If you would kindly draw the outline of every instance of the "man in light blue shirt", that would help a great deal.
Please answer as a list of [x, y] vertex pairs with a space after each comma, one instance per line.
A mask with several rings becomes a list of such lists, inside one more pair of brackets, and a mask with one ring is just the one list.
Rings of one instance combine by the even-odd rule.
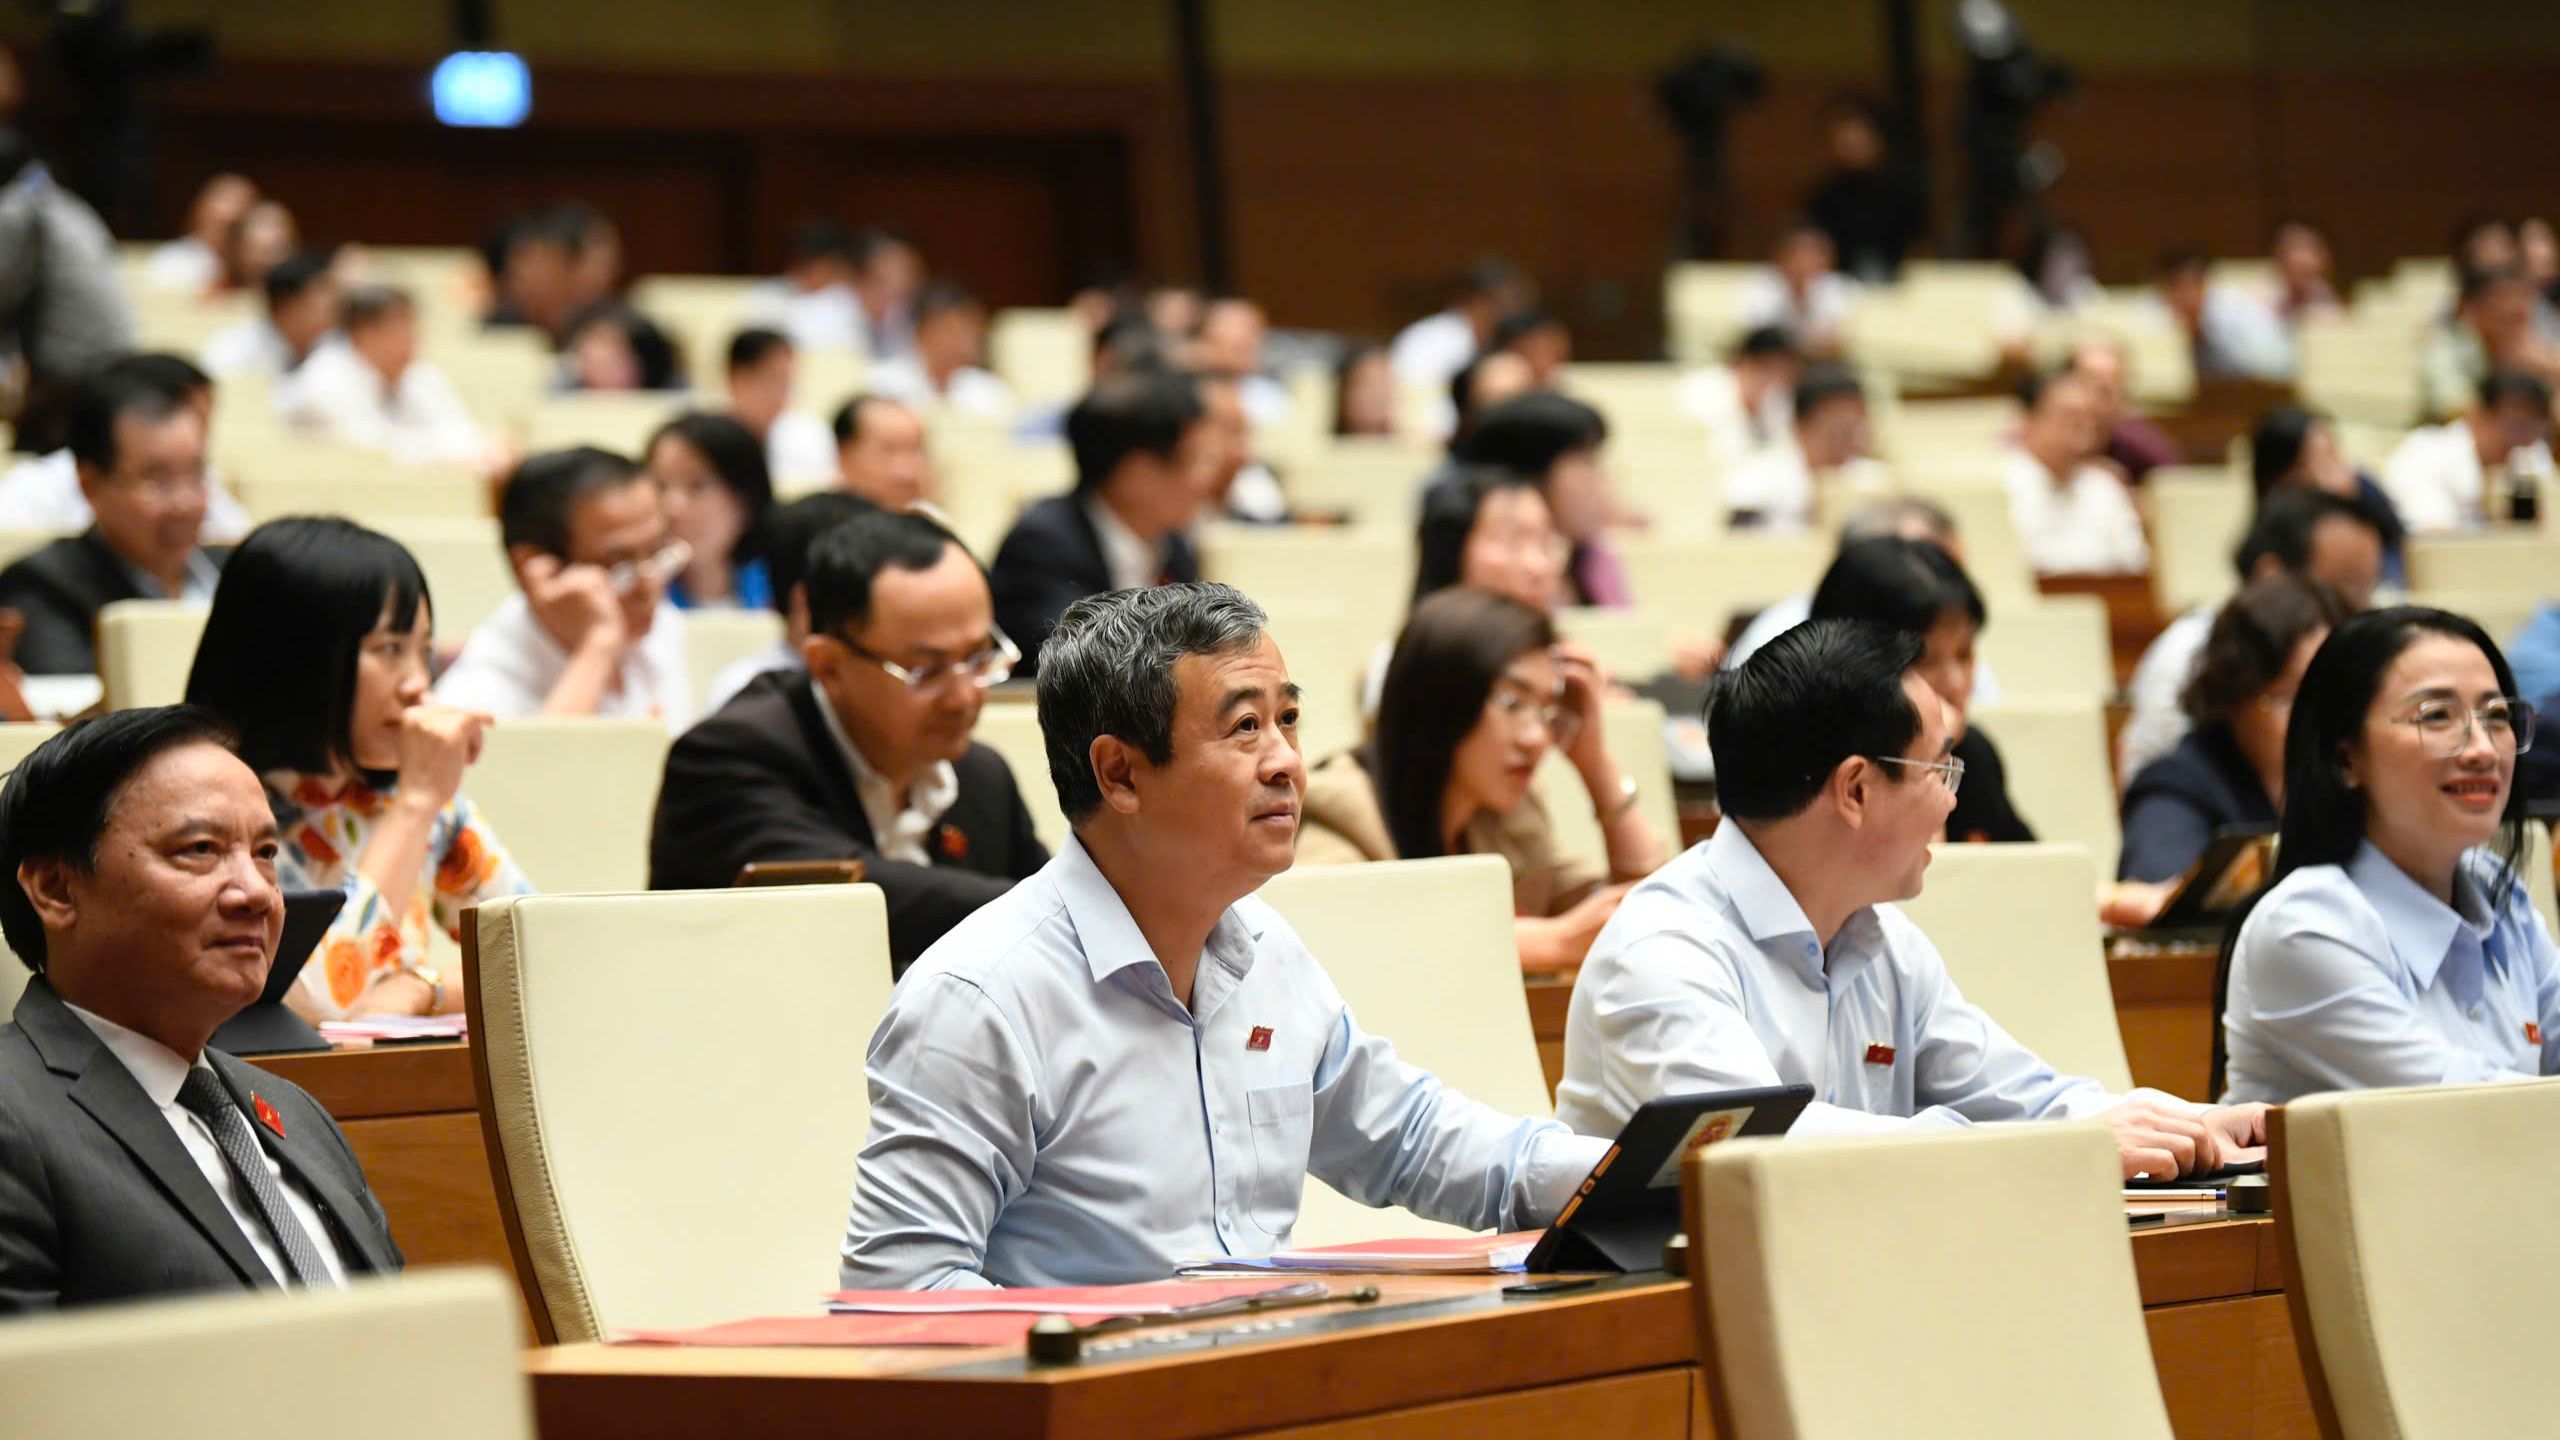
[[1793, 1133], [1839, 1133], [2043, 1118], [2104, 1118], [2115, 1130], [2126, 1175], [2162, 1178], [2254, 1158], [2264, 1141], [2263, 1106], [2208, 1108], [2148, 1090], [2119, 1097], [2091, 1080], [2060, 1075], [1963, 998], [1928, 939], [1889, 902], [1915, 896], [1962, 775], [1943, 704], [1915, 672], [1920, 640], [1860, 622], [1812, 621], [1785, 632], [1717, 684], [1707, 717], [1726, 823], [1631, 892], [1591, 948], [1569, 1010], [1558, 1117], [1586, 1134], [1614, 1134], [1639, 1104], [1664, 1095], [1801, 1083], [1817, 1092]]
[[1223, 585], [1176, 585], [1103, 594], [1072, 606], [1044, 647], [1037, 697], [1054, 780], [1075, 835], [1046, 867], [967, 919], [926, 952], [900, 983], [868, 1052], [872, 1112], [842, 1256], [842, 1283], [857, 1288], [1101, 1284], [1164, 1278], [1187, 1259], [1265, 1254], [1287, 1245], [1309, 1173], [1353, 1198], [1476, 1229], [1538, 1227], [1559, 1209], [1607, 1147], [1550, 1121], [1504, 1116], [1452, 1092], [1359, 1028], [1339, 993], [1284, 920], [1252, 893], [1291, 864], [1305, 778], [1294, 735], [1297, 691], [1254, 603]]

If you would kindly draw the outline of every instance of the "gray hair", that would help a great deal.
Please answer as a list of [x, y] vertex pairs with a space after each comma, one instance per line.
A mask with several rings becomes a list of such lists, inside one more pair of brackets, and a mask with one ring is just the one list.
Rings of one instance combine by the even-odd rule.
[[1951, 514], [1943, 507], [1927, 499], [1915, 496], [1892, 496], [1872, 501], [1855, 509], [1843, 520], [1840, 542], [1843, 547], [1861, 541], [1900, 536], [1906, 525], [1919, 525], [1941, 540], [1955, 537], [1958, 528]]
[[1156, 766], [1172, 759], [1173, 722], [1178, 693], [1171, 671], [1184, 656], [1234, 653], [1253, 648], [1267, 626], [1266, 612], [1240, 591], [1219, 583], [1190, 583], [1113, 591], [1080, 600], [1067, 610], [1038, 653], [1036, 692], [1038, 716], [1062, 813], [1070, 822], [1082, 821], [1100, 805], [1102, 796], [1089, 758], [1093, 741], [1106, 733], [1135, 746]]

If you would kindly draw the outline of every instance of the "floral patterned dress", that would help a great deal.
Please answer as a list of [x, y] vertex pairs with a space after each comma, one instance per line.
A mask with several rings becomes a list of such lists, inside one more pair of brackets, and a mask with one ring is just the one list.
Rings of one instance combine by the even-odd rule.
[[529, 893], [533, 889], [467, 799], [458, 795], [440, 812], [431, 831], [424, 871], [405, 908], [395, 914], [356, 864], [392, 798], [357, 779], [334, 791], [327, 782], [307, 775], [268, 776], [269, 796], [281, 833], [278, 879], [287, 890], [342, 889], [348, 898], [299, 980], [312, 1012], [324, 1018], [344, 1018], [378, 977], [426, 962], [430, 922], [458, 941], [463, 909], [487, 899]]

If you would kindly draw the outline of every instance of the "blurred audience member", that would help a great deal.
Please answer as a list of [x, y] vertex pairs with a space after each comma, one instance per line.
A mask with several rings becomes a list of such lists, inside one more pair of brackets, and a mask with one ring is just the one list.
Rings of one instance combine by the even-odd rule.
[[1571, 332], [1560, 317], [1548, 310], [1533, 308], [1507, 314], [1496, 326], [1492, 349], [1518, 356], [1528, 364], [1532, 384], [1539, 389], [1553, 389], [1559, 382], [1562, 368], [1572, 361]]
[[879, 508], [848, 492], [832, 489], [778, 504], [767, 510], [757, 529], [755, 547], [768, 569], [772, 608], [782, 617], [784, 634], [774, 647], [733, 661], [716, 676], [702, 700], [701, 714], [719, 711], [753, 679], [771, 671], [797, 669], [802, 663], [800, 643], [810, 631], [808, 603], [802, 585], [809, 550], [819, 535], [850, 518]]
[[1784, 326], [1763, 324], [1746, 332], [1724, 364], [1702, 368], [1683, 378], [1679, 393], [1680, 408], [1707, 429], [1709, 456], [1719, 469], [1728, 469], [1761, 450], [1784, 443], [1790, 433], [1792, 396], [1803, 369], [1803, 358]]
[[1211, 371], [1197, 378], [1210, 445], [1209, 482], [1210, 508], [1222, 517], [1255, 524], [1282, 524], [1291, 519], [1288, 499], [1278, 479], [1253, 454], [1253, 435], [1240, 382], [1229, 376]]
[[1355, 342], [1346, 346], [1335, 366], [1333, 434], [1338, 437], [1388, 438], [1399, 434], [1399, 399], [1397, 382], [1389, 350], [1373, 343]]
[[2539, 295], [2544, 308], [2560, 306], [2560, 235], [2548, 219], [2536, 216], [2523, 221], [2518, 230], [2520, 266]]
[[568, 288], [571, 312], [612, 299], [620, 293], [622, 256], [620, 231], [616, 222], [593, 206], [581, 201], [565, 201], [554, 210], [569, 244]]
[[2122, 474], [2104, 462], [2099, 398], [2091, 382], [2067, 372], [2030, 378], [2020, 393], [2028, 411], [2015, 446], [2009, 451], [2005, 479], [2012, 515], [2031, 564], [2041, 574], [2114, 574], [2143, 572], [2151, 560], [2140, 518]]
[[1773, 249], [1771, 267], [1751, 274], [1736, 301], [1737, 313], [1746, 326], [1776, 325], [1786, 330], [1801, 352], [1824, 359], [1838, 355], [1843, 341], [1843, 324], [1860, 288], [1858, 282], [1838, 272], [1832, 238], [1814, 221], [1798, 218], [1783, 228]]
[[561, 349], [564, 390], [591, 392], [659, 391], [684, 388], [684, 364], [673, 340], [654, 321], [618, 300], [604, 299], [581, 309], [569, 322]]
[[1494, 466], [1540, 481], [1559, 530], [1572, 542], [1573, 552], [1566, 578], [1566, 604], [1620, 607], [1635, 603], [1622, 566], [1607, 540], [1607, 530], [1619, 521], [1619, 510], [1599, 458], [1609, 430], [1601, 413], [1581, 401], [1546, 391], [1535, 391], [1506, 402], [1486, 413], [1472, 434], [1453, 453], [1465, 464]]
[[1399, 384], [1438, 389], [1490, 344], [1499, 319], [1534, 304], [1535, 289], [1520, 269], [1502, 260], [1486, 259], [1472, 265], [1461, 279], [1449, 306], [1406, 327], [1395, 339], [1391, 348], [1391, 364]]
[[774, 482], [804, 488], [837, 475], [835, 444], [824, 421], [791, 407], [796, 386], [797, 360], [796, 346], [783, 332], [752, 326], [735, 333], [726, 354], [725, 381], [730, 412], [764, 448], [767, 469]]
[[221, 172], [204, 181], [189, 207], [185, 233], [154, 248], [145, 269], [146, 285], [158, 292], [202, 296], [218, 288], [225, 274], [224, 257], [233, 227], [259, 198], [255, 184], [242, 175]]
[[877, 393], [926, 409], [974, 420], [1007, 420], [1018, 407], [1009, 386], [983, 367], [988, 315], [984, 302], [957, 281], [938, 279], [926, 282], [913, 296], [913, 347], [908, 353], [879, 362], [869, 371], [868, 384]]
[[667, 585], [667, 598], [678, 608], [772, 608], [770, 575], [757, 555], [761, 519], [772, 506], [773, 489], [763, 450], [743, 423], [730, 416], [698, 411], [678, 416], [659, 429], [644, 450], [643, 465], [664, 494], [670, 533], [691, 551], [687, 565]]
[[439, 701], [508, 718], [531, 715], [654, 716], [679, 733], [692, 718], [682, 616], [665, 598], [666, 587], [685, 569], [691, 555], [670, 535], [665, 500], [659, 483], [623, 457], [592, 447], [537, 453], [520, 463], [506, 481], [500, 499], [501, 534], [520, 590], [477, 628], [435, 688]]
[[2427, 335], [2420, 358], [2423, 403], [2429, 416], [2455, 416], [2470, 404], [2483, 380], [2497, 370], [2517, 371], [2538, 377], [2547, 385], [2560, 378], [2560, 349], [2536, 326], [2536, 311], [2541, 305], [2541, 295], [2519, 267], [2511, 265], [2463, 272], [2456, 310]]
[[571, 315], [578, 309], [575, 269], [577, 237], [573, 220], [557, 211], [534, 211], [510, 217], [485, 244], [483, 254], [490, 273], [492, 304], [483, 321], [490, 327], [531, 327], [556, 346], [564, 339]]
[[922, 253], [905, 233], [892, 227], [874, 227], [857, 233], [853, 254], [855, 269], [853, 284], [862, 313], [867, 353], [875, 360], [888, 360], [911, 355], [915, 344], [915, 301], [927, 275]]
[[[0, 529], [75, 533], [91, 527], [94, 517], [74, 453], [67, 441], [62, 448], [16, 464], [0, 477]], [[206, 450], [210, 450], [209, 430], [214, 409], [212, 380], [201, 370], [178, 354], [142, 352], [120, 356], [108, 362], [98, 375], [160, 388], [193, 413], [207, 429]], [[207, 465], [207, 503], [201, 538], [209, 545], [236, 542], [252, 528], [246, 510], [215, 478]]]
[[1750, 455], [1725, 472], [1722, 488], [1729, 528], [1800, 532], [1814, 526], [1820, 492], [1833, 488], [1851, 495], [1892, 490], [1891, 474], [1868, 454], [1870, 439], [1865, 389], [1853, 371], [1827, 361], [1806, 368], [1790, 400], [1791, 421], [1785, 438]]
[[[1842, 550], [1863, 541], [1893, 536], [1936, 545], [1962, 569], [1966, 556], [1952, 516], [1935, 502], [1918, 496], [1890, 496], [1860, 504], [1843, 519], [1839, 541]], [[1719, 663], [1723, 669], [1735, 669], [1768, 640], [1804, 621], [1811, 612], [1812, 594], [1806, 591], [1771, 603], [1752, 616]], [[1976, 662], [1972, 695], [1978, 703], [1993, 703], [2001, 696], [1998, 683], [1988, 662]]]
[[2477, 384], [2470, 408], [2450, 421], [2410, 432], [2386, 461], [2381, 481], [2409, 532], [2418, 534], [2478, 528], [2506, 516], [2513, 486], [2534, 483], [2553, 465], [2548, 445], [2552, 420], [2553, 390], [2541, 376], [2519, 370], [2492, 371]]
[[2094, 276], [2094, 261], [2086, 238], [2077, 228], [2064, 224], [2048, 224], [2036, 231], [2017, 260], [2023, 286], [2004, 293], [1995, 304], [1991, 323], [2005, 362], [2015, 366], [2029, 363], [2039, 330], [2051, 321], [2072, 315], [2103, 293]]
[[2266, 303], [2288, 327], [2298, 327], [2307, 319], [2338, 316], [2344, 309], [2335, 286], [2333, 258], [2327, 234], [2318, 226], [2298, 216], [2281, 221], [2273, 231], [2269, 249], [2275, 281]]
[[2179, 462], [2176, 442], [2156, 424], [2132, 410], [2124, 401], [2128, 355], [2120, 342], [2103, 336], [2090, 336], [2075, 342], [2066, 364], [2070, 372], [2090, 383], [2099, 405], [2105, 456], [2137, 484], [2153, 469]]
[[299, 231], [292, 213], [277, 200], [262, 198], [255, 201], [234, 220], [228, 232], [223, 253], [224, 267], [218, 289], [225, 291], [253, 291], [260, 288], [268, 271], [299, 249]]
[[1470, 437], [1482, 415], [1510, 400], [1539, 388], [1531, 364], [1516, 352], [1490, 348], [1463, 365], [1449, 380], [1450, 396], [1441, 411], [1436, 428], [1445, 432], [1453, 450]]
[[782, 275], [753, 286], [743, 303], [743, 313], [754, 324], [782, 330], [800, 349], [865, 351], [867, 327], [855, 288], [857, 239], [852, 229], [839, 221], [818, 217], [795, 226], [787, 245]]
[[2290, 379], [2296, 365], [2291, 339], [2279, 317], [2264, 301], [2236, 287], [2211, 282], [2209, 258], [2201, 250], [2182, 246], [2163, 253], [2154, 270], [2158, 301], [2169, 322], [2186, 338], [2197, 379], [2241, 378], [2272, 381]]
[[277, 380], [294, 373], [339, 324], [340, 291], [332, 270], [333, 256], [323, 251], [302, 251], [271, 267], [263, 281], [264, 311], [213, 334], [202, 351], [204, 368], [218, 380], [247, 375]]
[[2383, 544], [2382, 583], [2396, 588], [2405, 583], [2403, 547], [2408, 533], [2383, 485], [2347, 460], [2333, 421], [2323, 414], [2289, 406], [2268, 411], [2251, 437], [2251, 471], [2258, 507], [2262, 512], [2274, 495], [2292, 489], [2315, 490], [2362, 504], [2377, 528]]
[[335, 441], [380, 453], [402, 463], [481, 466], [495, 463], [498, 448], [473, 420], [450, 380], [431, 362], [418, 357], [419, 327], [414, 304], [407, 292], [384, 286], [361, 286], [347, 293], [340, 308], [340, 333], [323, 341], [277, 392], [277, 407], [288, 421]]
[[837, 412], [833, 422], [839, 487], [881, 508], [903, 513], [931, 500], [933, 493], [933, 474], [924, 423], [912, 408], [896, 400], [869, 393], [852, 396]]
[[1191, 362], [1198, 371], [1235, 381], [1249, 422], [1256, 428], [1278, 425], [1286, 421], [1295, 405], [1287, 389], [1265, 372], [1268, 319], [1261, 306], [1250, 300], [1227, 295], [1206, 304], [1192, 342]]
[[1829, 237], [1844, 273], [1863, 284], [1892, 283], [1906, 254], [1927, 232], [1927, 194], [1917, 175], [1897, 158], [1887, 133], [1884, 115], [1873, 101], [1848, 94], [1834, 99], [1824, 119], [1830, 169], [1805, 202], [1805, 214]]
[[18, 370], [23, 402], [15, 415], [17, 444], [34, 450], [58, 445], [61, 419], [79, 382], [133, 343], [134, 322], [120, 279], [115, 241], [92, 208], [57, 183], [18, 132], [0, 125], [0, 400], [13, 388], [11, 370]]

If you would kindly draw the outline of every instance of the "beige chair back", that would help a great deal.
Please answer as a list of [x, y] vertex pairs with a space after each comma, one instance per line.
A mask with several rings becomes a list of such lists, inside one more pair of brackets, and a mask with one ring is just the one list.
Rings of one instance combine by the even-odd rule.
[[113, 602], [100, 609], [97, 622], [98, 664], [107, 710], [120, 710], [177, 703], [184, 700], [188, 675], [209, 613], [207, 606], [185, 601], [131, 600]]
[[1604, 669], [1621, 682], [1639, 683], [1661, 675], [1672, 667], [1670, 626], [1656, 611], [1640, 608], [1570, 607], [1558, 610], [1553, 618], [1560, 637], [1590, 650]]
[[1301, 530], [1266, 527], [1218, 526], [1204, 530], [1200, 541], [1203, 578], [1232, 585], [1264, 607], [1338, 607], [1349, 615], [1371, 620], [1385, 637], [1394, 635], [1410, 605], [1415, 550], [1409, 533], [1369, 530]]
[[438, 639], [457, 644], [518, 591], [497, 521], [486, 518], [388, 516], [366, 523], [406, 547], [418, 563], [430, 590]]
[[883, 898], [875, 885], [822, 885], [605, 896], [526, 896], [483, 905], [467, 934], [474, 1078], [500, 1204], [529, 1311], [544, 1342], [598, 1339], [628, 1327], [685, 1327], [762, 1314], [810, 1313], [834, 1289], [857, 1152], [869, 1118], [864, 1042], [884, 1011], [892, 982]]
[[2510, 644], [2543, 605], [2545, 593], [2560, 594], [2560, 575], [2538, 589], [2526, 590], [2471, 589], [2412, 591], [2407, 597], [2408, 603], [2446, 610], [2472, 619], [2503, 648]]
[[1949, 975], [1963, 994], [2008, 1032], [2063, 1074], [2091, 1077], [2118, 1094], [2133, 1084], [2117, 1019], [2095, 904], [2097, 877], [2085, 849], [2061, 844], [1942, 844], [1934, 847], [1922, 894], [1900, 905], [1943, 956]]
[[2011, 801], [2041, 841], [2081, 844], [2099, 875], [2113, 877], [2121, 844], [2120, 820], [2102, 709], [2098, 697], [2017, 696], [1971, 708], [1970, 721], [1991, 736], [2002, 759]]
[[663, 723], [648, 718], [530, 717], [503, 721], [489, 730], [481, 756], [464, 781], [465, 791], [525, 875], [539, 890], [556, 894], [644, 890], [647, 886], [650, 831], [670, 738]]
[[[1298, 867], [1275, 878], [1259, 893], [1290, 923], [1336, 984], [1363, 1030], [1389, 1039], [1402, 1059], [1431, 1073], [1463, 1095], [1509, 1114], [1544, 1116], [1553, 1112], [1517, 966], [1508, 865], [1496, 856], [1464, 856], [1356, 865]], [[1310, 1176], [1292, 1243], [1303, 1246], [1458, 1232], [1398, 1208], [1375, 1209], [1351, 1201]]]
[[2545, 926], [2556, 938], [2560, 938], [2560, 897], [2555, 897], [2555, 883], [2560, 877], [2555, 875], [2553, 835], [2548, 825], [2538, 820], [2525, 825], [2526, 848], [2518, 863], [2529, 895]]
[[1035, 834], [1053, 853], [1061, 848], [1071, 831], [1061, 810], [1049, 767], [1035, 704], [1027, 702], [990, 703], [982, 708], [972, 737], [996, 752], [1005, 760], [1032, 821]]
[[1996, 672], [2005, 696], [2050, 695], [2103, 701], [2115, 693], [2116, 683], [2109, 618], [2103, 600], [2087, 595], [2059, 595], [2001, 605], [1993, 601], [1989, 622], [1980, 636], [1980, 658]]
[[[258, 1440], [359, 1433], [371, 1440], [532, 1440], [535, 1430], [519, 1352], [519, 1323], [504, 1281], [489, 1269], [458, 1269], [359, 1282], [346, 1290], [198, 1296], [53, 1316], [0, 1327], [0, 1390], [11, 1440], [102, 1440], [106, 1437], [184, 1435], [193, 1440]], [[414, 1377], [410, 1394], [393, 1394], [396, 1376]]]
[[2560, 1228], [2552, 1224], [2552, 1197], [2560, 1192], [2560, 1080], [2525, 1083], [2319, 1094], [2298, 1098], [2279, 1111], [2274, 1152], [2276, 1219], [2295, 1337], [2324, 1435], [2342, 1440], [2549, 1434], [2551, 1398], [2547, 1373], [2560, 1275]]
[[1409, 529], [1417, 517], [1424, 479], [1442, 459], [1436, 452], [1399, 439], [1329, 437], [1303, 457], [1282, 478], [1291, 507], [1300, 514], [1319, 517], [1340, 514], [1363, 526]]
[[686, 611], [684, 620], [689, 692], [696, 697], [708, 698], [719, 675], [732, 663], [773, 650], [784, 638], [783, 618], [771, 610], [708, 607]]
[[2237, 587], [2233, 553], [2249, 525], [2254, 503], [2253, 489], [2246, 477], [2222, 468], [2180, 466], [2159, 468], [2146, 477], [2144, 488], [2154, 546], [2153, 584], [2156, 603], [2162, 616], [2175, 617], [2201, 605], [2218, 603]]
[[1722, 542], [1631, 537], [1617, 544], [1636, 601], [1676, 630], [1720, 637], [1731, 618], [1795, 596], [1811, 594], [1833, 556], [1834, 544], [1828, 535], [1746, 536]]
[[1394, 617], [1357, 611], [1345, 605], [1293, 600], [1266, 604], [1268, 631], [1279, 648], [1292, 681], [1301, 688], [1298, 742], [1310, 764], [1362, 742], [1366, 734], [1361, 702], [1364, 677], [1381, 644], [1392, 640]]
[[[1637, 781], [1636, 809], [1648, 820], [1666, 858], [1680, 849], [1676, 806], [1664, 735], [1665, 711], [1657, 701], [1639, 698], [1609, 700], [1602, 711], [1609, 753], [1623, 774]], [[1554, 845], [1561, 855], [1586, 857], [1606, 866], [1606, 840], [1591, 796], [1562, 751], [1550, 751], [1533, 780], [1535, 791], [1550, 815]]]
[[2057, 1123], [1979, 1127], [1962, 1133], [1843, 1139], [1737, 1140], [1709, 1146], [1691, 1163], [1687, 1233], [1714, 1431], [1723, 1440], [1970, 1440], [1990, 1436], [2071, 1436], [2076, 1440], [2168, 1440], [2172, 1433], [2150, 1350], [2119, 1194], [2116, 1148], [2101, 1125]]
[[2406, 549], [2409, 588], [2414, 592], [2457, 590], [2476, 592], [2505, 592], [2542, 598], [2554, 593], [2554, 576], [2560, 576], [2560, 536], [2539, 530], [2485, 534], [2422, 535], [2410, 537]]

